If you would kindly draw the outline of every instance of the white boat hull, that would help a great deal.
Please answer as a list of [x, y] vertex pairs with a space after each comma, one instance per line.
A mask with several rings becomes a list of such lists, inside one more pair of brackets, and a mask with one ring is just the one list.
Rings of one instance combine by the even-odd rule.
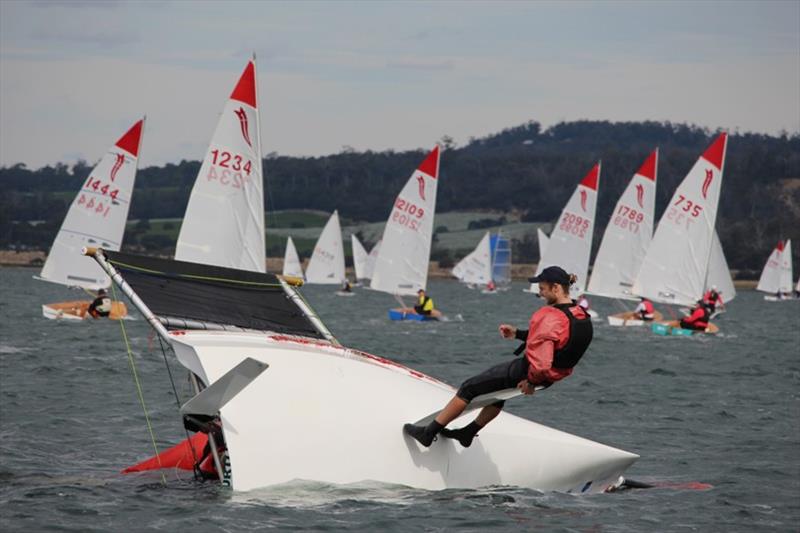
[[[639, 456], [534, 423], [503, 412], [467, 450], [450, 439], [440, 438], [427, 450], [402, 432], [402, 425], [444, 406], [454, 393], [454, 388], [389, 360], [319, 341], [259, 333], [210, 332], [173, 332], [173, 345], [180, 362], [209, 385], [247, 357], [269, 364], [269, 368], [222, 408], [221, 417], [230, 461], [231, 485], [236, 490], [249, 490], [299, 479], [344, 484], [368, 480], [428, 489], [473, 488], [494, 485], [513, 485], [546, 491], [601, 492], [611, 486]], [[451, 427], [461, 427], [474, 417], [474, 413], [455, 421]]]

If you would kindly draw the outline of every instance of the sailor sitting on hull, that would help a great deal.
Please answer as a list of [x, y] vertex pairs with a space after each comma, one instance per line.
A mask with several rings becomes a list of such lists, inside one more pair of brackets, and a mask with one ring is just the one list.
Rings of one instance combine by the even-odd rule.
[[110, 296], [109, 298], [104, 289], [100, 289], [97, 294], [97, 296], [87, 309], [87, 313], [96, 319], [102, 317], [108, 317], [112, 309], [112, 302]]
[[461, 415], [471, 400], [481, 395], [516, 387], [525, 395], [533, 394], [536, 386], [547, 386], [570, 375], [592, 340], [593, 332], [590, 316], [569, 297], [569, 288], [577, 279], [575, 275], [567, 274], [561, 267], [547, 267], [540, 275], [528, 281], [538, 283], [539, 294], [548, 304], [532, 314], [527, 332], [506, 324], [499, 325], [500, 333], [505, 338], [517, 338], [526, 342], [516, 353], [525, 352], [525, 356], [493, 367], [465, 381], [455, 395], [431, 423], [424, 427], [411, 424], [404, 424], [404, 432], [414, 438], [424, 446], [428, 447], [440, 432], [444, 437], [456, 439], [465, 447], [469, 447], [477, 433], [497, 416], [504, 406], [504, 401], [499, 401], [482, 409], [476, 419], [467, 426], [453, 430], [444, 429], [447, 425]]
[[429, 316], [433, 314], [434, 308], [434, 304], [432, 298], [426, 295], [425, 291], [423, 289], [419, 289], [418, 294], [418, 304], [414, 306], [415, 313], [422, 315]]
[[691, 314], [680, 320], [680, 327], [684, 329], [700, 331], [705, 331], [709, 324], [711, 312], [709, 308], [699, 303], [693, 310]]
[[637, 306], [634, 311], [642, 321], [650, 321], [654, 320], [655, 312], [653, 304], [651, 301], [644, 297], [641, 297], [641, 301]]

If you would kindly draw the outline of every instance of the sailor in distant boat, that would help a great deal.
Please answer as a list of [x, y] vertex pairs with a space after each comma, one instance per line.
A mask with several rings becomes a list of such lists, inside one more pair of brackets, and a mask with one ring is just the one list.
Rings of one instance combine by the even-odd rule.
[[655, 310], [652, 302], [645, 297], [641, 297], [641, 301], [637, 306], [634, 311], [639, 317], [642, 321], [650, 321], [654, 320], [654, 316]]
[[419, 289], [418, 294], [418, 303], [414, 307], [415, 313], [422, 315], [429, 316], [433, 313], [434, 309], [434, 303], [432, 298], [426, 295], [425, 291], [423, 289]]
[[101, 288], [97, 293], [97, 296], [89, 306], [87, 312], [94, 318], [108, 317], [112, 309], [112, 303], [111, 299], [107, 294], [105, 290]]
[[699, 331], [705, 331], [709, 324], [711, 312], [709, 308], [702, 303], [698, 303], [698, 305], [693, 309], [691, 314], [685, 317], [680, 320], [680, 327], [684, 329]]
[[341, 290], [348, 293], [352, 292], [352, 286], [350, 282], [349, 283], [349, 279], [345, 278]]
[[712, 286], [712, 288], [705, 293], [701, 301], [702, 305], [709, 308], [710, 313], [713, 314], [716, 309], [717, 304], [724, 309], [724, 303], [722, 299], [721, 294], [718, 290], [716, 286]]
[[405, 424], [403, 430], [427, 448], [440, 432], [444, 437], [458, 440], [462, 446], [469, 447], [478, 432], [500, 413], [505, 401], [498, 401], [483, 408], [476, 419], [467, 426], [453, 430], [444, 429], [447, 425], [461, 415], [471, 401], [478, 396], [517, 387], [524, 395], [532, 395], [537, 386], [548, 386], [572, 374], [573, 369], [588, 348], [593, 336], [593, 328], [588, 313], [569, 297], [569, 287], [577, 281], [577, 277], [556, 266], [552, 266], [543, 270], [540, 275], [529, 279], [530, 283], [538, 283], [539, 294], [548, 304], [532, 314], [528, 330], [522, 331], [504, 323], [499, 327], [501, 336], [510, 339], [517, 338], [525, 342], [514, 354], [525, 352], [524, 356], [493, 367], [465, 381], [455, 395], [431, 423], [426, 426]]

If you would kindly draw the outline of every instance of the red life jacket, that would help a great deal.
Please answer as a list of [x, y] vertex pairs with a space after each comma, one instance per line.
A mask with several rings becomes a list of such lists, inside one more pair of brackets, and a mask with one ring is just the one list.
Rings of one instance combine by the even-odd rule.
[[686, 322], [698, 327], [706, 328], [708, 326], [709, 318], [709, 313], [707, 309], [703, 306], [699, 306], [693, 310], [692, 314], [684, 319]]
[[653, 315], [654, 313], [654, 307], [652, 302], [648, 300], [645, 300], [641, 303], [643, 303], [645, 310], [645, 314], [648, 315]]

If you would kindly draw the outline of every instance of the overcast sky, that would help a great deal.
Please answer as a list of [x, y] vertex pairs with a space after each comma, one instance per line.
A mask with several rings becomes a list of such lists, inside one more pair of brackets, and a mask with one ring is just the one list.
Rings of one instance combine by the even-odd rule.
[[774, 133], [800, 131], [800, 1], [767, 2], [415, 2], [171, 2], [29, 1], [1, 0], [0, 5], [0, 166], [23, 162], [33, 168], [57, 162], [94, 161], [140, 116], [147, 115], [140, 167], [203, 157], [221, 109], [252, 52], [257, 54], [263, 154], [320, 155], [339, 152], [345, 144], [360, 150], [428, 148], [447, 133], [459, 143], [534, 119], [547, 126], [567, 119], [666, 120], [734, 130]]

